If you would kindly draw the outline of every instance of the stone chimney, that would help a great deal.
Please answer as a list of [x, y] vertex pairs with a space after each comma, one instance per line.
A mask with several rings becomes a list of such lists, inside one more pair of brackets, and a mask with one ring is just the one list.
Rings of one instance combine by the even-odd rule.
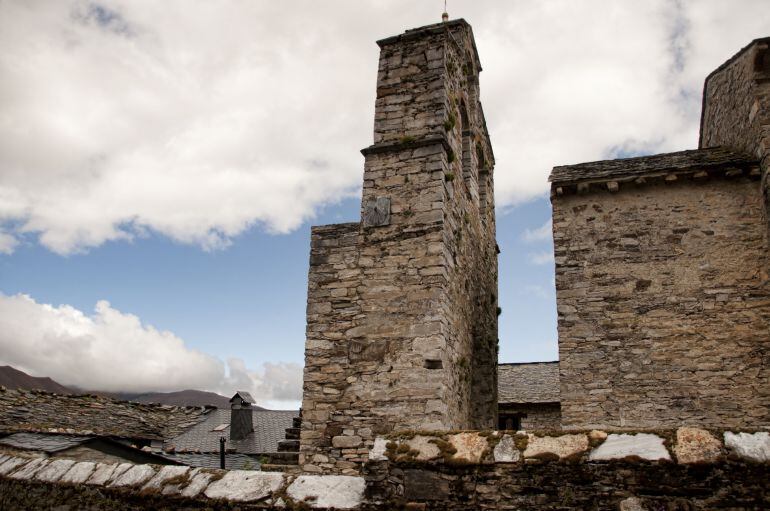
[[235, 395], [230, 399], [231, 407], [230, 433], [229, 437], [231, 441], [242, 440], [253, 432], [252, 405], [254, 400], [248, 392], [241, 391], [237, 391]]

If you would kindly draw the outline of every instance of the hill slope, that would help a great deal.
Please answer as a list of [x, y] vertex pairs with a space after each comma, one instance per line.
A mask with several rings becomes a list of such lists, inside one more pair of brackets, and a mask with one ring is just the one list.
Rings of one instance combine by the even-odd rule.
[[[212, 392], [193, 390], [189, 389], [175, 392], [124, 393], [92, 391], [66, 387], [48, 377], [34, 377], [10, 366], [0, 366], [0, 385], [10, 389], [42, 390], [62, 394], [90, 393], [121, 400], [143, 403], [155, 403], [180, 406], [204, 406], [208, 405], [226, 409], [230, 407], [229, 398]], [[264, 409], [255, 405], [254, 409]]]
[[62, 394], [68, 394], [73, 392], [72, 390], [47, 377], [34, 377], [24, 372], [9, 366], [0, 366], [0, 384], [10, 389], [26, 389], [31, 390], [35, 389]]

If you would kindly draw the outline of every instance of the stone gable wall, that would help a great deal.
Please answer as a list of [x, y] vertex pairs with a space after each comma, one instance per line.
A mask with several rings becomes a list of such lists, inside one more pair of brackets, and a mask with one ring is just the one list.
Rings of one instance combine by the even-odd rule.
[[661, 427], [692, 423], [739, 427], [749, 424], [770, 425], [770, 367], [767, 356], [770, 328], [770, 298], [767, 281], [760, 181], [745, 174], [734, 178], [678, 179], [672, 183], [663, 179], [640, 186], [626, 185], [619, 192], [599, 191], [555, 197], [552, 201], [556, 266], [562, 419], [564, 428], [605, 427]]
[[360, 223], [313, 228], [308, 293], [308, 314], [300, 462], [305, 471], [358, 474], [376, 435], [399, 428], [434, 429], [493, 427], [496, 413], [497, 282], [492, 178], [493, 158], [477, 93], [479, 67], [469, 25], [461, 21], [420, 29], [381, 42], [373, 146], [363, 150], [365, 161]]

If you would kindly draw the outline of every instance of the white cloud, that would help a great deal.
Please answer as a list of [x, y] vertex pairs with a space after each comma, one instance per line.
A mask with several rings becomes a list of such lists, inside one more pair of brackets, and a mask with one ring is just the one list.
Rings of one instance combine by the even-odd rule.
[[541, 226], [535, 229], [525, 229], [522, 237], [524, 241], [529, 242], [550, 241], [552, 238], [552, 219], [549, 219]]
[[555, 262], [554, 261], [554, 256], [553, 251], [541, 251], [529, 254], [529, 258], [530, 262], [536, 265], [543, 265]]
[[0, 229], [0, 254], [11, 254], [14, 250], [18, 244], [18, 240], [14, 236], [4, 232]]
[[301, 397], [302, 366], [292, 363], [264, 363], [261, 371], [249, 370], [241, 359], [228, 359], [226, 372], [225, 364], [217, 358], [186, 346], [184, 341], [172, 333], [143, 324], [138, 317], [112, 308], [107, 301], [99, 301], [92, 316], [68, 305], [55, 306], [38, 303], [26, 295], [7, 296], [0, 294], [0, 361], [35, 375], [48, 376], [63, 384], [91, 390], [132, 392], [169, 391], [188, 389], [209, 390], [227, 395], [236, 390], [249, 390], [261, 405], [272, 407], [296, 407]]
[[[131, 0], [33, 2], [10, 0], [0, 3], [0, 213], [9, 235], [34, 232], [44, 246], [63, 254], [85, 250], [111, 240], [129, 239], [147, 229], [212, 250], [227, 245], [233, 237], [254, 225], [275, 232], [290, 231], [312, 216], [318, 207], [359, 189], [363, 161], [357, 150], [370, 144], [378, 50], [373, 40], [438, 20], [440, 6], [431, 2], [391, 1], [202, 2]], [[497, 158], [496, 201], [503, 208], [545, 193], [547, 175], [553, 166], [631, 153], [674, 150], [695, 147], [702, 84], [706, 74], [754, 37], [765, 36], [770, 19], [765, 0], [680, 2], [584, 1], [501, 2], [489, 0], [453, 1], [451, 15], [464, 17], [473, 24], [483, 65], [482, 98]]]

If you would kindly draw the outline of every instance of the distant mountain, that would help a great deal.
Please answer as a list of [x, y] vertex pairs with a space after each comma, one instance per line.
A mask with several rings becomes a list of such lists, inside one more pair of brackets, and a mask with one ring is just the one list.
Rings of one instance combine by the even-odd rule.
[[[193, 390], [186, 390], [164, 393], [160, 392], [142, 393], [121, 393], [97, 391], [91, 391], [74, 388], [69, 388], [47, 377], [34, 377], [10, 366], [0, 366], [0, 385], [10, 389], [42, 390], [61, 394], [84, 393], [91, 393], [122, 400], [144, 403], [154, 403], [179, 406], [213, 406], [226, 409], [230, 407], [229, 398], [212, 392]], [[263, 410], [263, 408], [254, 405], [254, 409]]]
[[74, 391], [62, 385], [48, 377], [33, 377], [22, 371], [16, 369], [10, 366], [0, 366], [0, 384], [10, 389], [42, 390], [62, 394], [69, 394]]

